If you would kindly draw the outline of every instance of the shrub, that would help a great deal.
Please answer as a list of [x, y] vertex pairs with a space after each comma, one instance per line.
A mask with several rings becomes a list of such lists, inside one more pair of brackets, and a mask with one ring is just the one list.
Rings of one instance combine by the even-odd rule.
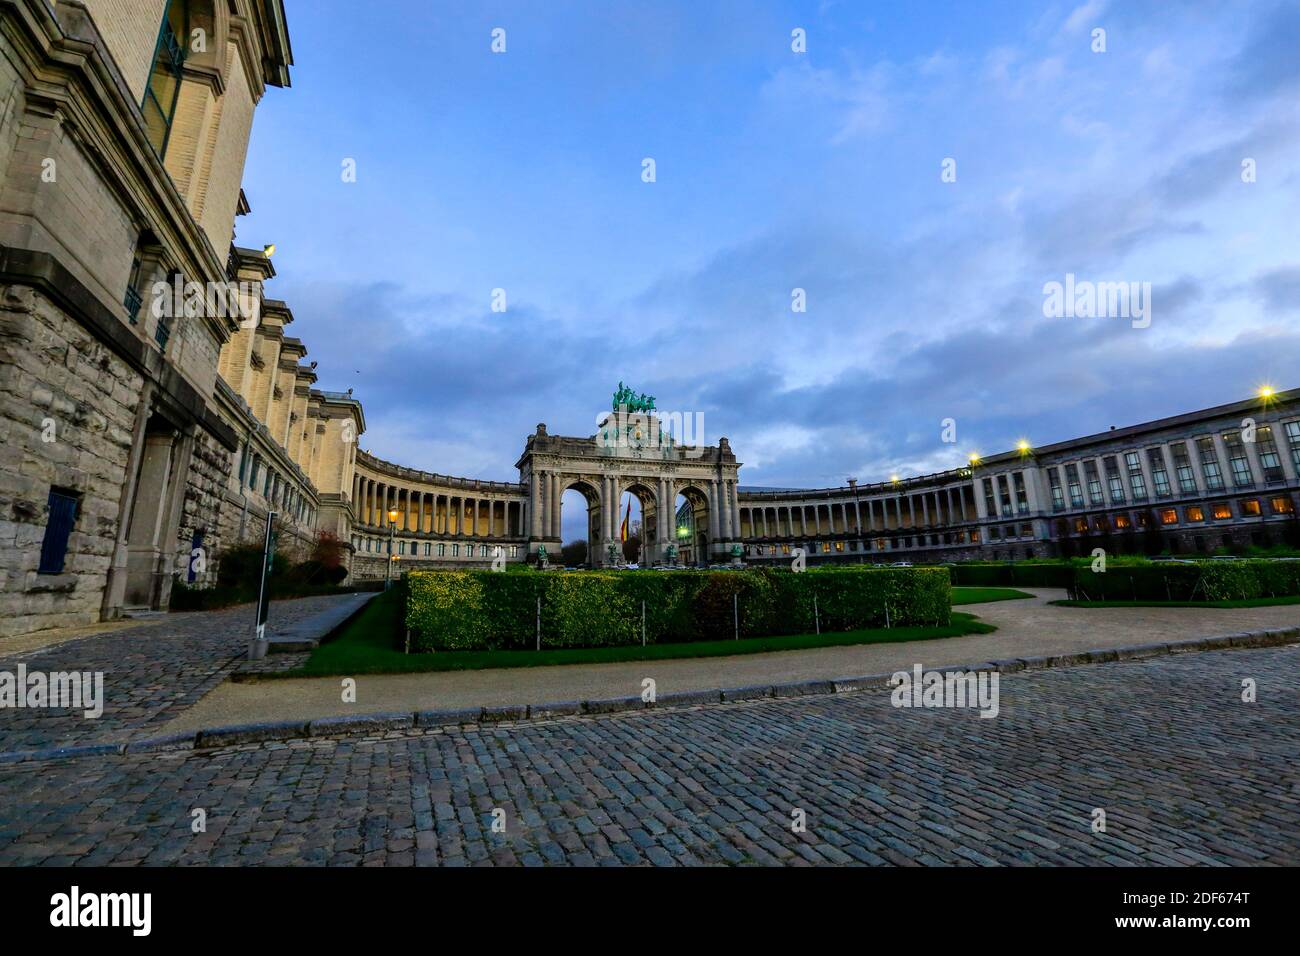
[[1148, 563], [1125, 566], [1108, 566], [1106, 573], [1093, 573], [1087, 564], [1075, 568], [1071, 597], [1092, 600], [1171, 601], [1210, 601], [1237, 600], [1300, 594], [1300, 562], [1259, 560], [1221, 561], [1208, 560], [1185, 563]]
[[822, 630], [833, 631], [884, 626], [888, 604], [890, 623], [897, 626], [948, 624], [950, 609], [948, 572], [943, 568], [879, 569], [849, 567], [820, 569], [806, 573], [767, 569], [729, 572], [598, 572], [527, 574], [501, 574], [488, 571], [422, 571], [409, 573], [406, 624], [412, 631], [412, 645], [415, 650], [516, 649], [536, 647], [538, 604], [540, 599], [542, 646], [550, 648], [630, 645], [640, 642], [644, 603], [646, 642], [657, 643], [726, 639], [736, 635], [738, 614], [739, 635], [744, 637], [811, 632], [815, 626], [814, 607], [820, 614]]
[[[262, 557], [262, 544], [237, 544], [226, 549], [220, 554], [217, 574], [219, 586], [251, 591], [255, 595], [260, 584]], [[276, 553], [272, 558], [271, 578], [283, 577], [289, 569], [289, 561], [282, 553]]]

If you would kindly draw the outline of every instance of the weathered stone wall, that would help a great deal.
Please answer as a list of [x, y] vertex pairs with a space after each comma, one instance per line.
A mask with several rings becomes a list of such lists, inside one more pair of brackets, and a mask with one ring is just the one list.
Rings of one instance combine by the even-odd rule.
[[[96, 623], [119, 525], [121, 497], [132, 439], [132, 430], [143, 383], [141, 376], [47, 298], [27, 286], [0, 286], [0, 438], [7, 466], [0, 470], [0, 573], [4, 582], [0, 600], [0, 636], [45, 628]], [[80, 497], [63, 574], [37, 574], [50, 487], [64, 488]]]
[[203, 572], [196, 565], [195, 588], [215, 584], [218, 559], [224, 545], [222, 513], [225, 507], [225, 489], [232, 467], [233, 457], [226, 447], [204, 429], [198, 428], [186, 486], [182, 514], [177, 533], [180, 559], [178, 570], [181, 581], [187, 581], [192, 543], [197, 532], [202, 532]]

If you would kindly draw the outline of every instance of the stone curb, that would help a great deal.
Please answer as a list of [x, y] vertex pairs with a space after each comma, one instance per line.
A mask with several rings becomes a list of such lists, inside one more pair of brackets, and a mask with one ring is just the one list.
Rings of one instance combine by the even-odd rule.
[[[416, 729], [443, 728], [579, 716], [691, 707], [718, 703], [848, 693], [889, 687], [892, 673], [767, 685], [679, 692], [660, 695], [654, 703], [643, 702], [639, 696], [517, 705], [328, 717], [308, 720], [225, 726], [113, 744], [97, 744], [0, 753], [0, 765], [68, 759], [92, 756], [214, 750], [236, 746], [294, 739], [371, 735]], [[1161, 643], [1151, 643], [1058, 655], [997, 660], [965, 665], [944, 665], [941, 670], [1011, 673], [1096, 663], [1140, 660], [1195, 651], [1282, 646], [1300, 639], [1300, 626]]]

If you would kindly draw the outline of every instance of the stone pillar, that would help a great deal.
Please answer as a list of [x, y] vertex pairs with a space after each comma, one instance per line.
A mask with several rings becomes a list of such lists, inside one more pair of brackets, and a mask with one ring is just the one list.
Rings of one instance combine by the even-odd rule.
[[562, 543], [562, 498], [564, 491], [564, 481], [559, 474], [552, 475], [553, 489], [552, 513], [551, 518], [552, 523], [551, 536], [554, 540]]

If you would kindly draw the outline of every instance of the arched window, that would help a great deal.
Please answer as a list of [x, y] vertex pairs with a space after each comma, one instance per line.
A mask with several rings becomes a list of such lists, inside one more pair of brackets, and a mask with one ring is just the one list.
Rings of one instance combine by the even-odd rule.
[[161, 24], [149, 80], [141, 106], [150, 141], [160, 158], [165, 155], [180, 87], [186, 52], [186, 40], [189, 35], [189, 0], [170, 0], [166, 13]]

